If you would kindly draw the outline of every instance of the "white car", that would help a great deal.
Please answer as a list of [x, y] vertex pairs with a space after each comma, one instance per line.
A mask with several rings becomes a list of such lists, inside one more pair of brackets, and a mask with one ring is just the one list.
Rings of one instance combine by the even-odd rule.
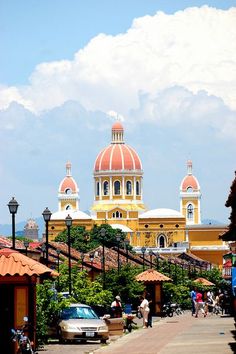
[[75, 341], [79, 340], [84, 343], [88, 340], [99, 340], [103, 343], [105, 343], [109, 337], [108, 328], [105, 322], [97, 316], [90, 306], [83, 304], [70, 304], [70, 306], [66, 308], [61, 312], [57, 330], [60, 342], [71, 341]]

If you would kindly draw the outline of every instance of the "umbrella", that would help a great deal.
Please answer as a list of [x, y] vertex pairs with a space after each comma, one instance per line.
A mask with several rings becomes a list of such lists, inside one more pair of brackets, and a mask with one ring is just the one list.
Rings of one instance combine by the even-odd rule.
[[194, 281], [195, 283], [199, 283], [206, 286], [214, 286], [215, 284], [204, 278], [200, 278], [202, 277], [195, 279]]

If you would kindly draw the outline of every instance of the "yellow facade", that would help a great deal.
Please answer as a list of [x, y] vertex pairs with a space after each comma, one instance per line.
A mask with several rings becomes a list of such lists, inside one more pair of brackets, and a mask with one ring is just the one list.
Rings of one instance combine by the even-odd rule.
[[[126, 230], [128, 239], [133, 247], [139, 252], [141, 247], [149, 248], [156, 252], [165, 256], [173, 255], [177, 255], [183, 252], [190, 252], [203, 259], [220, 266], [222, 265], [222, 255], [228, 251], [228, 245], [219, 239], [219, 235], [225, 230], [225, 226], [201, 225], [201, 206], [200, 202], [201, 196], [200, 186], [196, 178], [192, 174], [192, 161], [187, 162], [188, 173], [183, 179], [180, 190], [180, 211], [176, 211], [171, 209], [159, 209], [147, 210], [143, 201], [142, 179], [143, 172], [141, 168], [129, 169], [121, 169], [111, 170], [99, 169], [101, 162], [97, 163], [97, 170], [94, 171], [94, 202], [91, 208], [91, 217], [72, 220], [74, 225], [84, 226], [88, 231], [95, 225], [101, 225], [106, 223]], [[57, 234], [65, 229], [65, 220], [52, 220], [49, 222], [49, 239], [53, 240]], [[122, 129], [119, 124], [113, 132], [113, 145], [109, 146], [106, 151], [115, 149], [115, 143], [119, 145], [121, 152], [124, 147], [123, 134]], [[61, 209], [65, 208], [68, 203], [69, 196], [65, 196], [65, 201], [61, 196]]]

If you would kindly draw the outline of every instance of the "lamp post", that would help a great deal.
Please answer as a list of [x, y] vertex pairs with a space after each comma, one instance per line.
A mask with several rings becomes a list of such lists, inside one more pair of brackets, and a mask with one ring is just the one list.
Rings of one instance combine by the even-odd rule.
[[125, 244], [126, 254], [126, 263], [128, 263], [128, 249], [130, 242], [128, 239], [125, 239], [124, 244]]
[[84, 258], [85, 256], [83, 252], [81, 252], [81, 266], [82, 266], [81, 270], [83, 271], [84, 269], [83, 264]]
[[156, 256], [156, 267], [158, 271], [159, 269], [159, 254], [157, 251]]
[[143, 272], [145, 268], [144, 262], [145, 258], [144, 260], [144, 255], [146, 251], [146, 247], [142, 247], [141, 250], [143, 257]]
[[15, 249], [15, 215], [17, 212], [17, 210], [19, 206], [18, 202], [16, 201], [14, 197], [11, 197], [13, 198], [9, 201], [8, 206], [10, 213], [11, 215], [12, 213], [12, 249]]
[[52, 214], [50, 210], [46, 207], [42, 214], [45, 222], [45, 227], [46, 227], [45, 229], [46, 243], [45, 242], [46, 248], [46, 264], [48, 267], [48, 222], [50, 221], [51, 217]]
[[101, 228], [100, 232], [102, 239], [102, 266], [103, 282], [103, 289], [105, 289], [105, 251], [104, 240], [106, 233], [106, 232], [105, 228]]
[[69, 294], [70, 296], [72, 291], [71, 276], [71, 246], [70, 233], [70, 229], [72, 225], [72, 219], [70, 215], [68, 213], [68, 215], [65, 219], [65, 223], [67, 227], [67, 238], [68, 248], [69, 266], [68, 271], [69, 271], [68, 275], [69, 275], [68, 279], [69, 283]]
[[26, 254], [27, 257], [27, 250], [29, 246], [29, 241], [25, 240], [24, 240], [23, 244], [24, 242], [24, 246], [26, 250], [25, 254]]
[[46, 247], [45, 243], [41, 245], [41, 249], [43, 253], [43, 261], [45, 257]]
[[[59, 274], [59, 272], [60, 258], [59, 258], [61, 251], [60, 249], [56, 249], [57, 257], [57, 268]], [[58, 290], [59, 288], [60, 282], [59, 277], [58, 275]]]
[[93, 274], [93, 269], [92, 269], [94, 258], [94, 253], [90, 253], [89, 257], [90, 259], [91, 265], [92, 277], [92, 281], [94, 280], [93, 277], [94, 279]]
[[151, 270], [152, 268], [152, 258], [154, 254], [152, 250], [149, 250], [150, 261], [151, 265]]
[[118, 233], [116, 236], [117, 246], [118, 244], [118, 255], [117, 259], [118, 267], [118, 275], [120, 271], [120, 245], [121, 235]]

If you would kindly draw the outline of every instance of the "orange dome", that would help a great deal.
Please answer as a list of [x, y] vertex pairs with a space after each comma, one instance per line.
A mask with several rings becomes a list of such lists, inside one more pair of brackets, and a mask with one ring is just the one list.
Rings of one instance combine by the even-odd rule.
[[66, 164], [66, 176], [61, 182], [59, 188], [59, 193], [64, 193], [69, 194], [74, 193], [78, 193], [78, 188], [77, 184], [74, 179], [71, 175], [71, 164], [72, 163], [68, 162]]
[[123, 170], [142, 170], [142, 166], [141, 161], [138, 155], [135, 150], [131, 147], [125, 144], [123, 140], [123, 132], [124, 130], [122, 124], [119, 122], [115, 122], [112, 127], [112, 143], [100, 152], [97, 157], [94, 166], [94, 171], [96, 172], [100, 171]]
[[122, 124], [118, 121], [114, 123], [112, 127], [112, 131], [115, 130], [122, 130], [123, 131], [124, 130]]
[[123, 144], [110, 144], [109, 146], [102, 150], [96, 159], [94, 167], [95, 171], [118, 170], [142, 170], [142, 166], [141, 161], [138, 155], [133, 148], [127, 145]]
[[183, 179], [180, 186], [180, 189], [184, 192], [188, 191], [190, 188], [193, 192], [201, 190], [200, 189], [200, 186], [198, 181], [196, 177], [192, 175], [192, 162], [193, 161], [189, 160], [187, 162], [187, 171], [188, 173]]

